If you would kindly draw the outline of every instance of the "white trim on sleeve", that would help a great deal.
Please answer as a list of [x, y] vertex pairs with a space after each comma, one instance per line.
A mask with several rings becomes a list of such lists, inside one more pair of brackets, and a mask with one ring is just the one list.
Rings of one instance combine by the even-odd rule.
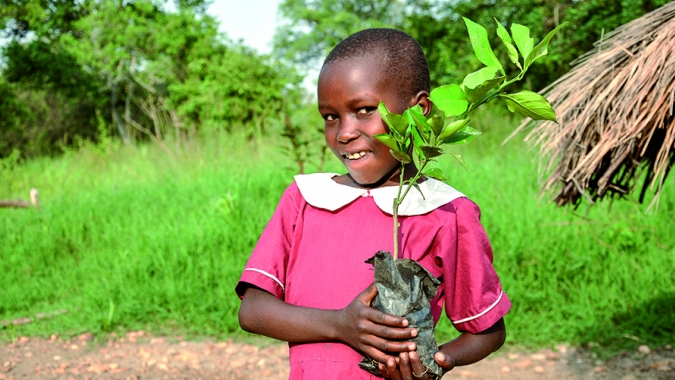
[[263, 275], [272, 279], [278, 283], [282, 289], [283, 290], [285, 291], [284, 285], [282, 283], [278, 278], [271, 274], [265, 271], [259, 269], [253, 268], [245, 268], [244, 271], [252, 271], [257, 272]]
[[500, 302], [504, 293], [504, 291], [502, 290], [497, 300], [491, 305], [488, 308], [476, 315], [469, 317], [456, 321], [450, 321], [454, 324], [458, 324], [470, 321], [478, 318], [489, 312], [491, 310]]

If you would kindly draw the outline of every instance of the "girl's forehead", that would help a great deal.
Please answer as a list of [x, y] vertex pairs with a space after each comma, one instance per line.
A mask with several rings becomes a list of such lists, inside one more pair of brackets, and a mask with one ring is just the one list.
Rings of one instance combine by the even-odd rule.
[[320, 94], [322, 87], [333, 87], [337, 86], [344, 89], [353, 88], [358, 88], [362, 90], [369, 90], [375, 92], [387, 92], [394, 91], [395, 86], [388, 86], [385, 73], [379, 62], [371, 57], [366, 56], [345, 59], [332, 62], [324, 66], [320, 73], [318, 83], [318, 89]]

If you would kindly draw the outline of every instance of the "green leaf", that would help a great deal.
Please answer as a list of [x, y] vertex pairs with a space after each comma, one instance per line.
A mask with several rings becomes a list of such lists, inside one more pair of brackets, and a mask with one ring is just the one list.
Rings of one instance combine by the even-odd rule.
[[484, 82], [468, 93], [468, 100], [472, 103], [477, 103], [491, 90], [498, 86], [506, 80], [506, 76], [500, 76], [495, 78], [488, 80]]
[[411, 158], [408, 154], [404, 152], [400, 152], [392, 149], [391, 151], [390, 149], [390, 154], [400, 162], [404, 164], [407, 164], [411, 162]]
[[400, 149], [398, 145], [396, 140], [390, 135], [388, 134], [378, 134], [373, 136], [373, 137], [387, 146], [391, 149], [396, 151], [400, 151]]
[[408, 122], [406, 118], [402, 115], [390, 113], [385, 104], [381, 100], [378, 106], [378, 112], [382, 118], [389, 127], [390, 131], [393, 131], [400, 136], [404, 136], [406, 130], [408, 126]]
[[537, 59], [547, 54], [548, 52], [548, 45], [550, 41], [560, 28], [564, 27], [568, 23], [563, 23], [547, 34], [547, 35], [526, 57], [524, 65], [525, 69], [526, 69]]
[[442, 155], [443, 154], [443, 150], [439, 147], [423, 145], [419, 147], [420, 149], [428, 159], [434, 158]]
[[496, 67], [503, 73], [503, 69], [501, 64], [495, 55], [489, 43], [487, 31], [484, 27], [474, 22], [467, 18], [463, 17], [466, 25], [475, 54], [480, 62], [489, 67], [491, 66]]
[[420, 134], [419, 130], [415, 128], [414, 127], [412, 134], [414, 147], [416, 148], [415, 150], [418, 154], [419, 155], [419, 159], [422, 161], [426, 160], [426, 155], [425, 157], [424, 153], [419, 147], [423, 146], [428, 145], [428, 141], [425, 140]]
[[[485, 82], [495, 78], [500, 69], [496, 67], [485, 67], [467, 75], [462, 82], [464, 86], [470, 89], [474, 89]], [[456, 116], [455, 114], [451, 116]]]
[[418, 104], [410, 108], [409, 108], [411, 116], [415, 125], [421, 134], [425, 135], [425, 139], [428, 139], [428, 135], [431, 130], [431, 126], [427, 122], [426, 118], [423, 113], [421, 106]]
[[447, 117], [460, 115], [466, 111], [468, 107], [468, 102], [466, 94], [458, 84], [451, 84], [449, 85], [441, 86], [431, 91], [429, 98], [444, 114]]
[[408, 123], [408, 129], [406, 129], [406, 133], [408, 133], [409, 127], [415, 124], [415, 123], [412, 117], [410, 108], [409, 108], [404, 111], [403, 115], [406, 119]]
[[430, 168], [423, 172], [424, 176], [430, 177], [443, 182], [447, 181], [447, 176], [444, 171], [439, 168]]
[[461, 155], [451, 152], [448, 153], [452, 155], [459, 161], [459, 162], [466, 171], [467, 168], [465, 162], [461, 156]]
[[439, 136], [442, 131], [444, 126], [445, 118], [444, 112], [437, 107], [438, 106], [433, 105], [430, 113], [427, 118], [427, 122], [431, 128], [432, 132], [433, 132], [434, 136]]
[[466, 126], [471, 119], [469, 116], [468, 118], [455, 121], [445, 126], [440, 136], [439, 135], [439, 140], [443, 141], [443, 142], [455, 133]]
[[511, 27], [511, 33], [516, 44], [520, 52], [523, 57], [528, 57], [534, 46], [534, 39], [529, 36], [530, 30], [526, 27], [522, 25], [513, 23]]
[[467, 144], [477, 137], [483, 133], [475, 129], [468, 126], [466, 126], [461, 129], [447, 138], [444, 142], [445, 144], [458, 145], [463, 144], [463, 145]]
[[511, 112], [517, 112], [525, 116], [530, 117], [535, 120], [549, 120], [557, 123], [556, 115], [549, 102], [544, 97], [537, 93], [525, 90], [514, 94], [500, 94], [500, 97], [505, 101], [508, 108]]
[[419, 192], [423, 199], [424, 200], [426, 199], [419, 185], [419, 184], [416, 183], [416, 182], [411, 185]]
[[495, 22], [497, 23], [497, 34], [504, 44], [506, 46], [509, 58], [518, 68], [522, 69], [521, 64], [520, 66], [518, 52], [514, 45], [512, 44], [512, 40], [508, 32], [500, 22], [495, 18]]

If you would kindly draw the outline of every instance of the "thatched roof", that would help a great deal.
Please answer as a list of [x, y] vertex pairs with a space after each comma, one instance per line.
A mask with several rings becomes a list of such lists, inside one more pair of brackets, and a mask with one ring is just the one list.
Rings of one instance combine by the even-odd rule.
[[[592, 203], [609, 195], [624, 195], [632, 192], [638, 183], [642, 183], [639, 199], [642, 203], [648, 190], [656, 192], [652, 206], [656, 202], [663, 183], [674, 161], [675, 123], [674, 111], [675, 91], [675, 1], [664, 6], [605, 35], [603, 39], [595, 44], [595, 48], [578, 59], [572, 70], [543, 91], [544, 96], [551, 102], [558, 116], [559, 124], [549, 122], [541, 123], [529, 132], [525, 140], [540, 146], [543, 173], [551, 173], [543, 185], [543, 191], [553, 193], [557, 205], [573, 204], [578, 206], [583, 196]], [[521, 125], [516, 133], [526, 126]]]

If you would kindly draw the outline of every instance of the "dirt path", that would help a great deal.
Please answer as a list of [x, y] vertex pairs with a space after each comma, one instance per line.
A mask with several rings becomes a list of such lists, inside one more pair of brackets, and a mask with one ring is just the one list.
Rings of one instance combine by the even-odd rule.
[[[19, 379], [219, 379], [288, 379], [288, 350], [285, 344], [271, 343], [263, 347], [231, 341], [221, 342], [204, 341], [200, 342], [180, 341], [169, 342], [168, 338], [151, 336], [141, 331], [127, 333], [121, 337], [113, 337], [103, 344], [93, 344], [88, 333], [66, 341], [54, 336], [49, 339], [32, 339], [21, 337], [15, 343], [0, 345], [0, 380]], [[534, 353], [503, 352], [472, 366], [461, 367], [447, 374], [443, 379], [538, 380], [566, 380], [579, 379], [600, 380], [675, 379], [675, 353], [671, 346], [650, 351], [645, 345], [637, 352], [624, 354], [605, 362], [600, 362], [587, 353], [582, 353], [564, 346], [558, 346], [556, 350], [544, 350]]]

